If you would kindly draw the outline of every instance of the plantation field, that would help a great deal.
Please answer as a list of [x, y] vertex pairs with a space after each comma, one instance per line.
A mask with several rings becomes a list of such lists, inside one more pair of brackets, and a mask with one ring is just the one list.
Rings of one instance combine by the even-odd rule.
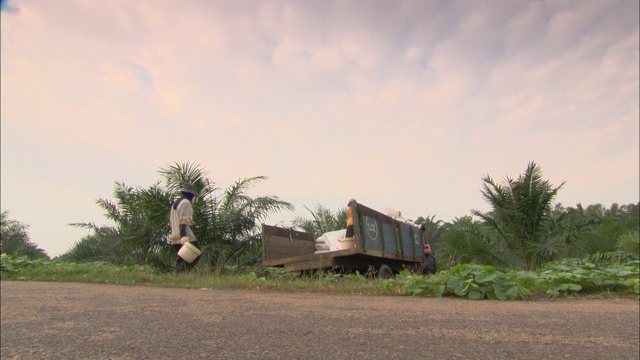
[[58, 359], [81, 358], [120, 359], [208, 358], [213, 359], [410, 359], [431, 358], [464, 359], [638, 359], [639, 343], [639, 303], [636, 297], [557, 298], [552, 300], [518, 301], [475, 301], [464, 298], [369, 296], [339, 295], [327, 293], [300, 293], [253, 290], [204, 290], [79, 283], [1, 280], [1, 359], [39, 358]]

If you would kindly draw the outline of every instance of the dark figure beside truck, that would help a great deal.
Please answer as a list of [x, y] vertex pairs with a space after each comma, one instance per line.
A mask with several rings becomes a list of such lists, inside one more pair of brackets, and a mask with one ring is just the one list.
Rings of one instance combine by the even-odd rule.
[[425, 243], [424, 248], [425, 260], [423, 264], [422, 270], [422, 274], [424, 275], [435, 274], [436, 272], [436, 260], [435, 255], [434, 255], [430, 245]]

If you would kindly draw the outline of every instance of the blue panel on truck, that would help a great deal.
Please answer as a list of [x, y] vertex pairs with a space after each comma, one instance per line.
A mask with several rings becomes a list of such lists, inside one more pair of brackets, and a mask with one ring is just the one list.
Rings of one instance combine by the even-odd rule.
[[404, 257], [405, 256], [413, 256], [415, 253], [414, 240], [412, 235], [411, 226], [407, 224], [400, 224], [401, 231], [402, 247]]
[[419, 232], [414, 232], [414, 237], [413, 235], [414, 241], [415, 256], [422, 256], [423, 252], [422, 245]]
[[395, 227], [391, 224], [386, 223], [382, 223], [384, 240], [384, 251], [390, 253], [396, 253], [396, 239], [395, 233], [396, 235]]
[[362, 220], [363, 224], [362, 225], [364, 232], [364, 241], [365, 243], [364, 248], [370, 250], [382, 250], [382, 235], [376, 219], [363, 215]]

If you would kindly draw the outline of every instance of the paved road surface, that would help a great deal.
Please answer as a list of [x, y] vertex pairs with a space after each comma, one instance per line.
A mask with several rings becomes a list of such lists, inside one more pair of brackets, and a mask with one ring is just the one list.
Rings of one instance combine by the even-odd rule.
[[17, 359], [358, 359], [639, 359], [639, 301], [631, 299], [568, 299], [548, 301], [476, 301], [447, 298], [344, 296], [324, 294], [299, 294], [250, 291], [189, 290], [92, 284], [1, 281], [1, 360]]

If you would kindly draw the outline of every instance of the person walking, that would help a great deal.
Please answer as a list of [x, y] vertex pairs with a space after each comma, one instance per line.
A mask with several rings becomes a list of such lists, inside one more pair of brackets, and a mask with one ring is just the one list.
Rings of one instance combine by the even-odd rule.
[[194, 184], [187, 184], [183, 187], [181, 197], [176, 200], [173, 204], [170, 211], [171, 244], [175, 251], [177, 258], [175, 272], [178, 273], [191, 269], [195, 266], [200, 258], [200, 256], [197, 257], [190, 263], [181, 258], [178, 253], [182, 246], [187, 242], [189, 242], [200, 250], [200, 247], [193, 232], [192, 227], [194, 225], [193, 218], [193, 210], [192, 203], [197, 195]]

